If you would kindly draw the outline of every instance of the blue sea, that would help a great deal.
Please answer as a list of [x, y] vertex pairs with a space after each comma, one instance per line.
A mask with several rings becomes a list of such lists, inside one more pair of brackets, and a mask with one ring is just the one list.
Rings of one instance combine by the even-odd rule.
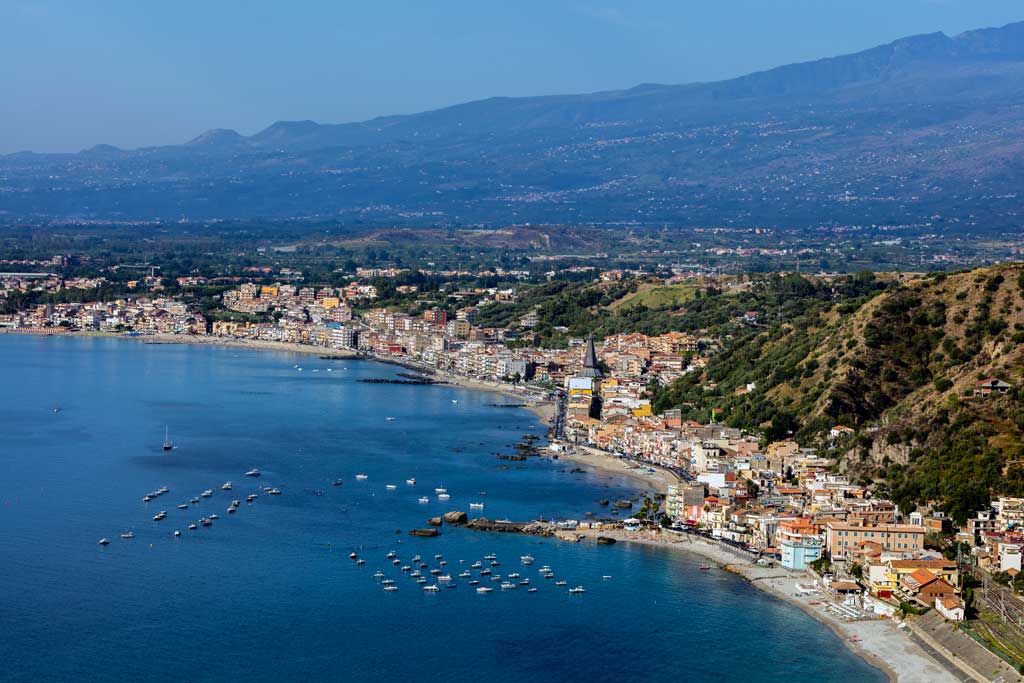
[[[7, 681], [233, 681], [325, 680], [568, 681], [885, 681], [885, 676], [848, 652], [837, 637], [805, 614], [722, 571], [699, 571], [700, 559], [659, 548], [579, 544], [445, 527], [437, 539], [407, 535], [433, 515], [481, 501], [489, 518], [582, 517], [603, 499], [638, 495], [634, 483], [617, 475], [569, 472], [565, 464], [545, 458], [516, 463], [496, 459], [525, 433], [544, 434], [544, 426], [526, 410], [493, 406], [507, 398], [450, 387], [358, 383], [359, 378], [394, 377], [398, 368], [361, 360], [329, 361], [310, 355], [182, 345], [150, 345], [131, 340], [0, 335], [0, 679]], [[453, 588], [427, 594], [384, 557], [392, 549], [402, 559], [443, 554], [453, 575], [487, 554], [498, 555], [497, 573], [518, 571], [536, 587], [479, 594], [462, 579]], [[575, 596], [536, 573], [545, 563], [570, 586], [583, 585], [587, 593]], [[188, 531], [187, 525], [212, 512], [220, 516], [211, 527]], [[244, 501], [259, 486], [279, 488], [283, 494]], [[372, 575], [381, 570], [400, 588], [386, 593]], [[215, 494], [184, 511], [176, 507], [207, 489]], [[141, 497], [164, 485], [171, 491], [148, 504]], [[434, 487], [448, 488], [452, 501], [439, 503]], [[243, 500], [237, 514], [226, 514], [231, 499]], [[163, 452], [165, 426], [176, 448]], [[362, 567], [347, 558], [353, 550], [367, 561]], [[529, 568], [518, 561], [525, 553], [537, 558]], [[263, 472], [258, 479], [243, 475], [253, 467]]]

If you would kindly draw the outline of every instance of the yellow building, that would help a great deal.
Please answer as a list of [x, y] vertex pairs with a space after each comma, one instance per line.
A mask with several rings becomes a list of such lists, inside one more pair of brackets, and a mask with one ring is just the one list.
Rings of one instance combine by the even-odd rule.
[[260, 290], [261, 294], [261, 298], [266, 297], [275, 298], [279, 296], [279, 287], [275, 285], [263, 285]]
[[321, 300], [321, 304], [323, 308], [328, 310], [330, 309], [337, 308], [340, 304], [340, 299], [337, 297], [325, 297]]

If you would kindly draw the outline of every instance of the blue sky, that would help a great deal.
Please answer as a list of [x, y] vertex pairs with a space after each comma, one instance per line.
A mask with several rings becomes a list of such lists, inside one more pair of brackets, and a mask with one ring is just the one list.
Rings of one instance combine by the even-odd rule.
[[907, 35], [936, 31], [949, 33], [1024, 20], [1024, 4], [1019, 0], [649, 0], [645, 2], [404, 0], [176, 0], [169, 2], [142, 0], [0, 0], [0, 153], [22, 150], [73, 151], [101, 142], [130, 147], [183, 142], [211, 127], [229, 127], [249, 135], [277, 120], [355, 121], [392, 113], [410, 113], [489, 96], [569, 93], [629, 87], [642, 82], [678, 83], [725, 78], [779, 65], [868, 48]]

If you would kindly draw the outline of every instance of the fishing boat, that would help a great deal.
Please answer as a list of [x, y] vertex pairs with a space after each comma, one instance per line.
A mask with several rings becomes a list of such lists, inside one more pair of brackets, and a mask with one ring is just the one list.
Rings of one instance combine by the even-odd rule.
[[259, 477], [261, 474], [260, 470], [256, 468], [253, 468], [245, 473], [245, 476], [255, 477]]
[[169, 451], [173, 449], [173, 444], [169, 438], [169, 428], [165, 426], [165, 439], [162, 447], [164, 451]]

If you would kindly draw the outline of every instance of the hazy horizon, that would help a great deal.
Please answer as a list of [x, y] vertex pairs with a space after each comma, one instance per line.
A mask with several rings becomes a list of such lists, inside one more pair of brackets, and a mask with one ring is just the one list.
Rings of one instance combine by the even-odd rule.
[[0, 73], [7, 106], [0, 113], [0, 151], [73, 152], [99, 144], [131, 148], [183, 143], [209, 129], [230, 128], [248, 136], [279, 120], [314, 120], [325, 123], [342, 123], [429, 110], [487, 97], [568, 94], [627, 88], [646, 82], [670, 84], [718, 80], [786, 64], [859, 51], [909, 35], [941, 31], [948, 34], [1014, 22], [1024, 17], [1019, 2], [994, 0], [981, 7], [963, 0], [907, 0], [895, 6], [878, 0], [838, 0], [825, 7], [811, 0], [786, 0], [767, 7], [753, 0], [684, 7], [662, 0], [636, 8], [620, 2], [600, 4], [526, 2], [516, 7], [485, 7], [457, 1], [438, 9], [401, 1], [372, 7], [344, 7], [321, 1], [294, 8], [268, 2], [223, 2], [212, 8], [191, 2], [169, 6], [136, 5], [121, 1], [85, 8], [63, 0], [23, 1], [0, 7], [0, 59], [19, 68]]

